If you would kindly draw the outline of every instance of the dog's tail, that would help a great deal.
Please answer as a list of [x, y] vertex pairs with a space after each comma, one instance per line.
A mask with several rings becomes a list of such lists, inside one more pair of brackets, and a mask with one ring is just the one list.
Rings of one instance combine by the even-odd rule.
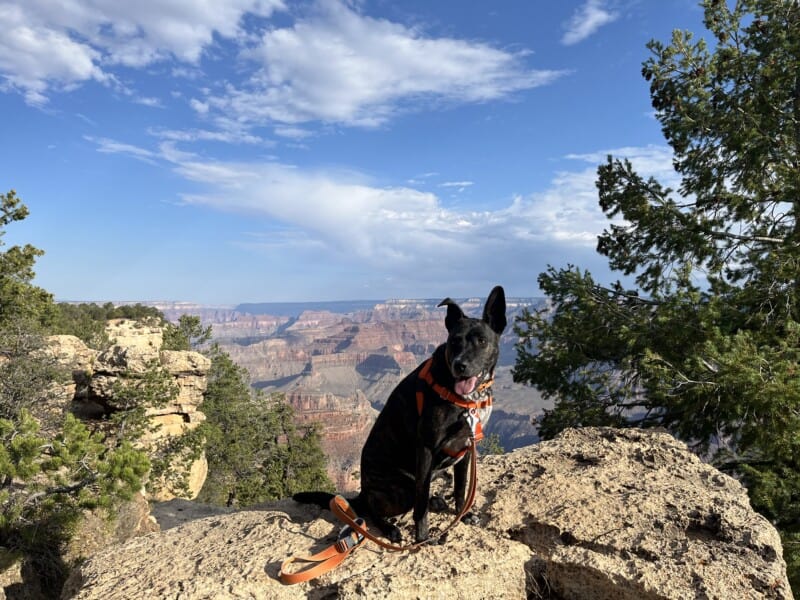
[[[320, 491], [307, 491], [295, 493], [292, 497], [296, 502], [306, 504], [313, 504], [325, 509], [329, 508], [330, 502], [335, 496], [334, 494]], [[354, 511], [360, 513], [363, 509], [360, 495], [347, 499]]]

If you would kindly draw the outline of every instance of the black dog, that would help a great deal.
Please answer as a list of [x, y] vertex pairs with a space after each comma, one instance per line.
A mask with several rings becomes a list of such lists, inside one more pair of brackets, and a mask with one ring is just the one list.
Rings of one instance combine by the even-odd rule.
[[[356, 512], [367, 515], [393, 543], [401, 540], [400, 530], [386, 519], [413, 510], [416, 542], [427, 540], [429, 531], [428, 518], [431, 480], [437, 471], [454, 466], [455, 513], [460, 514], [465, 502], [468, 462], [461, 460], [473, 441], [479, 439], [491, 411], [491, 386], [499, 351], [499, 338], [507, 324], [505, 295], [502, 287], [498, 286], [491, 291], [484, 308], [482, 319], [468, 318], [458, 305], [448, 298], [438, 305], [447, 307], [445, 323], [448, 334], [447, 342], [436, 349], [432, 357], [401, 381], [391, 394], [375, 423], [362, 450], [361, 463], [361, 493], [350, 502]], [[332, 495], [320, 492], [304, 492], [294, 495], [295, 500], [327, 507]], [[469, 410], [465, 405], [480, 406]]]

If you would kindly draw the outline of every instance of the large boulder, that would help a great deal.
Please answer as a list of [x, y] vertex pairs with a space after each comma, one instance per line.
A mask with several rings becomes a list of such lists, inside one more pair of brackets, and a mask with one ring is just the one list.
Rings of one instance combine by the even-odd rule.
[[[173, 380], [177, 393], [175, 398], [156, 407], [145, 407], [153, 429], [141, 440], [144, 447], [153, 452], [158, 448], [195, 429], [205, 420], [205, 416], [199, 409], [204, 397], [211, 360], [198, 352], [162, 350], [163, 336], [161, 328], [153, 323], [123, 319], [108, 321], [106, 332], [112, 343], [108, 348], [100, 352], [88, 348], [77, 337], [64, 335], [48, 337], [48, 352], [67, 371], [72, 373], [72, 380], [53, 387], [55, 400], [42, 409], [61, 416], [67, 408], [84, 420], [105, 419], [110, 412], [129, 409], [117, 395], [120, 383], [127, 382], [133, 385], [151, 369], [161, 367]], [[181, 496], [195, 498], [205, 482], [209, 465], [203, 452], [195, 457], [188, 450], [191, 460], [181, 454], [175, 457], [171, 466], [185, 475], [186, 489], [163, 480], [149, 499], [162, 501]]]
[[[779, 536], [771, 524], [752, 510], [742, 485], [704, 463], [668, 434], [635, 430], [585, 429], [565, 431], [559, 438], [504, 455], [481, 458], [479, 465], [479, 490], [475, 510], [480, 526], [458, 525], [444, 544], [427, 546], [415, 553], [388, 553], [368, 543], [331, 572], [315, 580], [294, 586], [284, 586], [276, 579], [281, 562], [289, 556], [318, 551], [332, 542], [339, 528], [329, 512], [285, 500], [247, 511], [223, 512], [178, 524], [174, 513], [161, 527], [176, 526], [102, 551], [73, 572], [61, 598], [84, 600], [145, 597], [193, 599], [210, 598], [472, 598], [677, 599], [791, 598]], [[453, 515], [432, 515], [432, 526], [443, 527]], [[398, 522], [410, 538], [412, 523], [407, 515]]]

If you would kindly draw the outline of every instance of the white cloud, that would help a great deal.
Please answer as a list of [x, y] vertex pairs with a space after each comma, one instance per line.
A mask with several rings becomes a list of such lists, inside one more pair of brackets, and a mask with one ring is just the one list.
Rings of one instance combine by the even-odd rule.
[[264, 16], [284, 7], [282, 0], [228, 0], [221, 2], [214, 0], [138, 0], [134, 2], [121, 2], [117, 0], [73, 0], [69, 2], [54, 2], [50, 0], [8, 0], [0, 3], [0, 73], [12, 87], [21, 90], [31, 104], [44, 104], [50, 87], [75, 85], [89, 80], [108, 81], [110, 68], [117, 64], [133, 67], [140, 67], [172, 57], [190, 63], [197, 63], [204, 49], [212, 43], [214, 34], [227, 38], [238, 37], [241, 17], [247, 13]]
[[380, 125], [412, 103], [431, 102], [466, 103], [503, 98], [518, 91], [549, 84], [564, 73], [560, 71], [531, 69], [524, 64], [525, 54], [508, 52], [483, 43], [443, 37], [427, 37], [417, 30], [385, 20], [365, 16], [338, 0], [322, 0], [310, 18], [298, 20], [292, 28], [270, 29], [245, 55], [261, 65], [246, 86], [228, 86], [225, 93], [209, 97], [206, 102], [217, 111], [253, 124], [280, 123], [289, 125], [315, 121], [370, 127]]
[[137, 103], [145, 106], [157, 108], [163, 108], [163, 104], [159, 98], [153, 97], [138, 97], [133, 100]]
[[679, 185], [679, 177], [673, 167], [673, 154], [670, 148], [665, 146], [648, 145], [644, 147], [623, 147], [615, 149], [603, 150], [587, 153], [578, 153], [566, 155], [567, 159], [585, 162], [594, 165], [605, 163], [609, 155], [619, 159], [628, 159], [640, 175], [653, 176], [665, 185], [675, 188]]
[[11, 87], [21, 90], [30, 104], [39, 105], [46, 103], [47, 99], [45, 93], [49, 85], [67, 86], [76, 82], [92, 79], [104, 82], [108, 77], [96, 64], [101, 54], [87, 45], [73, 41], [66, 32], [53, 29], [29, 19], [27, 14], [17, 5], [0, 3], [0, 30], [4, 31], [0, 39], [0, 73]]
[[606, 9], [604, 0], [587, 0], [574, 14], [566, 25], [566, 30], [561, 40], [564, 45], [572, 45], [580, 42], [592, 35], [601, 27], [612, 22], [618, 18], [618, 14]]
[[[644, 148], [623, 148], [567, 157], [588, 164], [584, 169], [558, 172], [546, 190], [511, 199], [508, 205], [496, 210], [474, 211], [445, 208], [436, 195], [409, 187], [377, 187], [361, 174], [302, 169], [281, 163], [229, 163], [206, 160], [193, 155], [174, 155], [165, 157], [174, 163], [176, 171], [188, 180], [206, 185], [208, 191], [184, 197], [186, 204], [202, 205], [225, 211], [242, 212], [263, 218], [267, 222], [277, 221], [286, 229], [329, 250], [388, 270], [426, 262], [431, 256], [448, 257], [447, 264], [477, 259], [473, 255], [487, 244], [495, 247], [496, 257], [525, 255], [552, 244], [563, 244], [593, 250], [598, 236], [609, 224], [599, 207], [595, 184], [597, 167], [608, 154], [629, 158], [642, 176], [655, 176], [668, 182], [675, 176], [671, 166], [672, 156], [669, 148], [649, 146]], [[472, 243], [479, 238], [483, 244]]]
[[84, 139], [97, 145], [98, 152], [109, 154], [123, 154], [148, 163], [154, 164], [159, 156], [157, 153], [141, 147], [125, 143], [102, 137], [84, 136]]
[[[644, 177], [653, 176], [665, 185], [676, 187], [679, 179], [672, 166], [672, 151], [663, 146], [627, 147], [566, 155], [567, 159], [587, 164], [582, 169], [557, 172], [546, 190], [513, 197], [507, 206], [495, 210], [475, 211], [445, 208], [435, 194], [408, 187], [381, 187], [373, 185], [368, 177], [355, 171], [314, 170], [276, 162], [227, 162], [210, 159], [177, 148], [173, 142], [184, 137], [168, 131], [156, 133], [165, 140], [156, 151], [106, 138], [84, 136], [102, 153], [119, 153], [150, 162], [160, 159], [171, 163], [175, 171], [187, 180], [202, 185], [206, 191], [184, 196], [185, 204], [206, 206], [220, 210], [252, 214], [268, 221], [277, 221], [287, 230], [294, 230], [335, 252], [355, 254], [364, 260], [381, 263], [449, 250], [469, 251], [471, 236], [478, 236], [484, 241], [493, 237], [501, 244], [531, 244], [561, 242], [590, 246], [609, 223], [599, 207], [596, 186], [597, 168], [609, 155], [630, 160], [637, 172]], [[471, 182], [444, 182], [442, 186], [468, 186]]]
[[474, 185], [474, 182], [470, 181], [452, 181], [450, 182], [443, 182], [438, 186], [448, 188], [448, 187], [465, 188]]
[[284, 126], [274, 127], [274, 133], [279, 136], [291, 139], [298, 140], [305, 139], [313, 135], [311, 131], [298, 127]]
[[265, 139], [242, 130], [237, 131], [231, 128], [225, 131], [218, 131], [194, 128], [185, 130], [175, 130], [169, 129], [149, 128], [148, 134], [161, 139], [176, 142], [184, 142], [211, 141], [238, 144], [259, 145], [267, 147], [274, 146], [274, 142]]
[[391, 187], [376, 185], [370, 178], [357, 172], [302, 168], [277, 162], [226, 162], [179, 150], [172, 141], [162, 141], [157, 152], [104, 138], [88, 138], [101, 152], [125, 154], [144, 161], [165, 161], [198, 192], [182, 195], [182, 202], [188, 209], [194, 206], [249, 215], [249, 230], [234, 244], [267, 254], [269, 260], [280, 260], [299, 252], [336, 270], [376, 272], [400, 282], [411, 281], [434, 288], [464, 289], [482, 282], [493, 284], [500, 265], [505, 278], [527, 281], [553, 261], [560, 265], [572, 262], [594, 269], [604, 261], [595, 252], [596, 238], [610, 223], [597, 205], [596, 170], [609, 154], [630, 159], [641, 176], [655, 176], [670, 186], [675, 178], [670, 150], [664, 146], [631, 147], [568, 155], [577, 167], [557, 173], [546, 189], [512, 198], [496, 209], [479, 211], [445, 206], [438, 195], [408, 186]]
[[199, 115], [204, 115], [208, 113], [209, 107], [208, 103], [203, 102], [199, 100], [192, 98], [189, 103], [192, 109], [196, 111]]
[[[529, 67], [527, 52], [510, 51], [483, 42], [431, 35], [420, 29], [359, 13], [360, 3], [341, 0], [314, 0], [290, 14], [283, 0], [139, 0], [133, 3], [116, 0], [0, 0], [0, 78], [0, 89], [13, 89], [23, 93], [30, 104], [43, 105], [54, 91], [68, 89], [89, 81], [111, 84], [134, 101], [151, 106], [161, 105], [155, 98], [145, 97], [132, 88], [130, 71], [120, 71], [121, 66], [136, 70], [155, 63], [168, 61], [165, 71], [183, 79], [198, 76], [202, 58], [221, 40], [228, 40], [243, 62], [233, 81], [220, 81], [215, 89], [198, 91], [188, 102], [196, 114], [223, 131], [271, 125], [277, 135], [298, 140], [312, 133], [298, 124], [317, 122], [367, 127], [380, 126], [398, 113], [432, 105], [474, 103], [507, 98], [515, 93], [551, 83], [566, 72]], [[294, 18], [293, 24], [262, 29], [264, 20], [279, 10]]]

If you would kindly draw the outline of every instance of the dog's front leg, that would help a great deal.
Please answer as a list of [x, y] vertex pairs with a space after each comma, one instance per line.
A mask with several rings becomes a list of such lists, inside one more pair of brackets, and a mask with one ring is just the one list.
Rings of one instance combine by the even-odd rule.
[[454, 492], [455, 508], [456, 514], [459, 514], [463, 508], [465, 501], [465, 496], [469, 464], [466, 458], [462, 458], [459, 462], [454, 465]]
[[[466, 456], [454, 466], [454, 488], [455, 508], [456, 514], [460, 514], [464, 506], [466, 500], [465, 496], [467, 483], [467, 477], [469, 469], [469, 463]], [[472, 525], [477, 524], [478, 520], [476, 515], [472, 512], [468, 512], [460, 519], [464, 522]]]
[[430, 448], [422, 444], [417, 447], [415, 482], [416, 486], [415, 493], [415, 500], [413, 517], [415, 524], [415, 542], [427, 540], [429, 532], [429, 524], [428, 517], [430, 490], [432, 475], [432, 462], [433, 454]]

